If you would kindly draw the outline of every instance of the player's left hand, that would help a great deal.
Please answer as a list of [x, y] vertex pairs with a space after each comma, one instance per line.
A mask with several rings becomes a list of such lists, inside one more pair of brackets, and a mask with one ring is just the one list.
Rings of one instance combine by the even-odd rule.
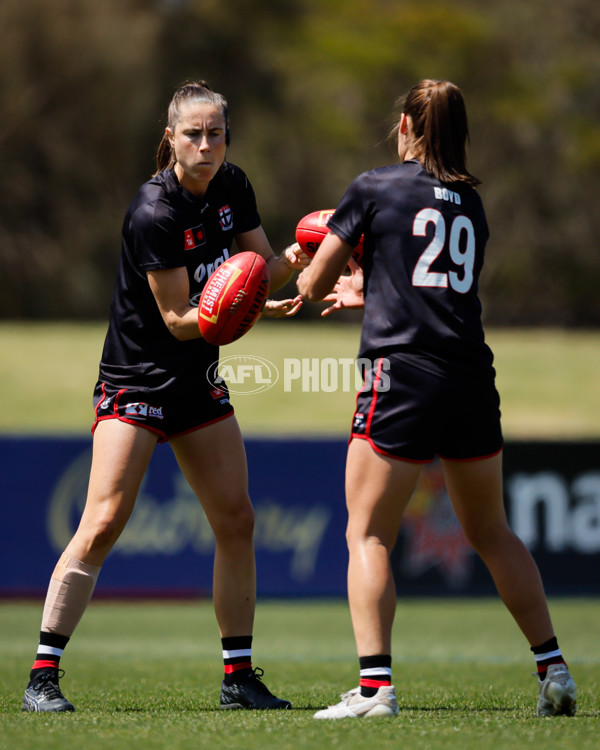
[[310, 264], [311, 258], [303, 251], [298, 243], [295, 243], [285, 248], [281, 256], [287, 267], [294, 271], [300, 271]]
[[261, 317], [270, 318], [293, 317], [299, 310], [303, 303], [301, 295], [297, 295], [295, 298], [283, 300], [266, 300]]
[[332, 292], [324, 298], [324, 302], [332, 302], [334, 303], [321, 312], [321, 316], [325, 317], [340, 309], [358, 309], [364, 307], [363, 285], [364, 281], [362, 268], [351, 257], [348, 264], [351, 272], [350, 275], [343, 275], [339, 277]]

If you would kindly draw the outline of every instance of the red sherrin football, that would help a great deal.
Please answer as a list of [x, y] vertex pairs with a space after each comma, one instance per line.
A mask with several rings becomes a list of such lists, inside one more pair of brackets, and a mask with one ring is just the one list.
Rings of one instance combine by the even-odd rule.
[[[295, 234], [296, 240], [304, 252], [311, 258], [315, 255], [324, 237], [330, 231], [327, 226], [327, 222], [336, 209], [328, 209], [313, 212], [303, 217], [297, 225]], [[363, 249], [363, 238], [362, 235], [354, 251], [352, 256], [359, 265], [361, 264]]]
[[261, 256], [253, 252], [243, 252], [233, 256], [218, 267], [209, 278], [201, 294], [198, 309], [198, 323], [201, 334], [210, 343], [216, 345], [226, 345], [236, 340], [249, 331], [259, 317], [269, 289], [270, 276], [266, 262]]

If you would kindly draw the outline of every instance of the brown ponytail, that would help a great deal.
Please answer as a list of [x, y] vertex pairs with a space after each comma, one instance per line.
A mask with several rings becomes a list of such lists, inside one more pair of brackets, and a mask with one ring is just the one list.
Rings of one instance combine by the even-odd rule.
[[175, 161], [170, 142], [167, 133], [165, 132], [157, 150], [156, 157], [156, 171], [154, 176], [170, 168], [174, 165]]
[[410, 90], [403, 102], [403, 112], [411, 118], [414, 140], [411, 145], [413, 151], [426, 170], [442, 182], [448, 183], [463, 182], [472, 186], [480, 185], [480, 180], [469, 172], [466, 167], [466, 144], [469, 139], [468, 124], [465, 103], [460, 89], [451, 82], [426, 79], [420, 82]]

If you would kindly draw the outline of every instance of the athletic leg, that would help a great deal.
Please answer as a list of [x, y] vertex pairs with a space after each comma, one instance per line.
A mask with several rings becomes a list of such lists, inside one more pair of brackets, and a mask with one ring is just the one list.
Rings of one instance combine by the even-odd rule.
[[391, 653], [391, 633], [396, 607], [396, 593], [390, 562], [390, 556], [396, 541], [402, 516], [412, 494], [422, 465], [388, 458], [374, 451], [365, 440], [355, 439], [349, 444], [346, 474], [346, 492], [348, 512], [347, 542], [349, 551], [348, 594], [355, 639], [359, 656]]
[[156, 435], [148, 430], [113, 419], [100, 422], [94, 432], [93, 454], [87, 500], [78, 529], [63, 554], [91, 565], [101, 566], [124, 528], [133, 510], [141, 482], [147, 469], [157, 441]]
[[372, 717], [393, 715], [399, 713], [394, 687], [391, 683], [391, 635], [396, 606], [396, 592], [390, 561], [390, 555], [395, 544], [403, 512], [411, 497], [421, 468], [419, 464], [392, 459], [374, 451], [364, 439], [353, 439], [349, 445], [346, 468], [346, 493], [348, 512], [347, 540], [349, 552], [348, 583], [348, 596], [360, 667], [360, 686], [342, 695], [341, 702], [317, 712], [313, 718], [326, 720], [361, 716]]
[[123, 529], [132, 511], [142, 479], [156, 443], [156, 437], [148, 431], [116, 420], [107, 420], [99, 424], [94, 434], [93, 455], [86, 503], [78, 529], [57, 563], [51, 578], [43, 611], [39, 644], [23, 703], [23, 711], [73, 711], [73, 707], [64, 697], [58, 687], [58, 669], [62, 652], [89, 603], [102, 563]]
[[245, 451], [237, 420], [232, 416], [216, 423], [171, 440], [170, 443], [183, 473], [201, 503], [215, 536], [216, 541], [213, 580], [213, 597], [216, 617], [222, 638], [252, 634], [256, 596], [255, 560], [253, 543], [254, 515], [248, 492], [248, 477]]
[[526, 547], [509, 527], [504, 508], [502, 485], [502, 453], [487, 459], [459, 462], [446, 460], [442, 461], [447, 488], [459, 521], [469, 541], [489, 569], [500, 596], [532, 647], [541, 644], [555, 636], [540, 575], [536, 564]]
[[242, 437], [235, 417], [231, 417], [172, 440], [171, 445], [184, 475], [200, 501], [215, 535], [215, 551], [213, 581], [213, 597], [215, 612], [221, 636], [225, 671], [220, 700], [221, 708], [234, 709], [291, 709], [291, 704], [272, 695], [261, 680], [262, 670], [252, 668], [251, 646], [256, 598], [256, 577], [253, 539], [254, 514], [248, 493], [248, 479], [246, 457]]
[[576, 687], [563, 660], [555, 637], [541, 578], [536, 563], [523, 543], [509, 528], [504, 509], [502, 485], [502, 453], [492, 458], [467, 462], [443, 461], [447, 488], [458, 518], [470, 542], [488, 567], [500, 596], [529, 642], [536, 656], [536, 660], [541, 659], [542, 669], [538, 668], [540, 688], [537, 711], [538, 716], [562, 714], [574, 715], [576, 711]]
[[101, 421], [94, 434], [92, 463], [86, 503], [78, 528], [55, 567], [44, 610], [42, 630], [68, 636], [72, 634], [89, 601], [101, 565], [122, 531], [132, 512], [140, 485], [156, 443], [156, 437], [148, 431], [116, 420]]

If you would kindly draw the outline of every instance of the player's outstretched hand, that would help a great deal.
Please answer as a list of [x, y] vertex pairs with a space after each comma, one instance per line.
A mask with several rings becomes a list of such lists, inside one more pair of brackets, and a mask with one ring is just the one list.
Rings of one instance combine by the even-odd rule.
[[310, 264], [311, 259], [302, 249], [298, 243], [294, 243], [285, 249], [282, 254], [284, 257], [286, 265], [294, 271], [300, 271]]
[[271, 318], [291, 317], [295, 315], [301, 307], [303, 302], [301, 295], [297, 295], [295, 298], [283, 300], [267, 300], [262, 313], [262, 317]]
[[338, 310], [345, 309], [358, 309], [364, 307], [363, 285], [364, 279], [362, 269], [354, 259], [350, 258], [349, 262], [350, 274], [340, 276], [334, 287], [333, 291], [322, 300], [328, 302], [334, 303], [321, 312], [321, 316], [325, 317]]

